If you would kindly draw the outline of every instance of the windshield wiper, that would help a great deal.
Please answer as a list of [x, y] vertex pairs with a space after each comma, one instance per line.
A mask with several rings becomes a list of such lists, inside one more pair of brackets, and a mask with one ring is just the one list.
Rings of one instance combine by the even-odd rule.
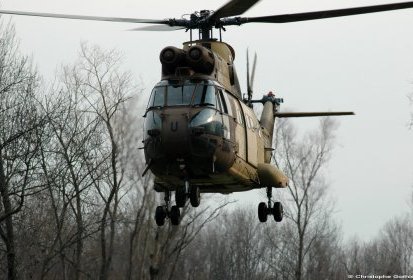
[[211, 103], [203, 102], [205, 103], [195, 104], [194, 103], [193, 107], [199, 107], [210, 106], [215, 107], [215, 105]]
[[147, 108], [144, 115], [142, 116], [145, 117], [146, 117], [147, 113], [151, 110], [156, 109], [161, 109], [164, 107], [162, 106], [151, 106]]

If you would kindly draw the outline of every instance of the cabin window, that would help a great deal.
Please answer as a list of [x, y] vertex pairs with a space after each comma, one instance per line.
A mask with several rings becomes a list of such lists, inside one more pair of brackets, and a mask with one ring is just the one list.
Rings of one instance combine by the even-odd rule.
[[218, 98], [220, 102], [221, 106], [221, 109], [223, 113], [228, 114], [227, 104], [226, 103], [223, 96], [223, 94], [221, 88], [218, 92]]
[[247, 127], [252, 130], [255, 130], [256, 126], [255, 125], [254, 119], [251, 116], [247, 115], [246, 117]]
[[164, 106], [165, 100], [165, 87], [155, 87], [152, 91], [150, 99], [148, 104], [148, 108], [146, 109], [150, 109], [154, 107], [160, 107]]
[[237, 110], [237, 122], [241, 125], [243, 125], [243, 120], [241, 111], [238, 109]]
[[243, 119], [242, 115], [241, 108], [237, 100], [235, 100], [231, 97], [232, 98], [234, 102], [233, 104], [235, 105], [236, 115], [236, 121], [241, 125], [243, 125]]
[[224, 92], [223, 91], [222, 95], [224, 98], [226, 105], [228, 113], [229, 116], [234, 117], [232, 110], [232, 104], [231, 104], [233, 97], [230, 97], [229, 94], [230, 93]]

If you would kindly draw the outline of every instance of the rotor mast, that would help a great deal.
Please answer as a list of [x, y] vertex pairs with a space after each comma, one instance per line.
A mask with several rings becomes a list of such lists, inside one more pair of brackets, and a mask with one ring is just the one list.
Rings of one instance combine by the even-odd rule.
[[208, 17], [210, 16], [211, 12], [212, 11], [206, 10], [201, 10], [200, 13], [199, 36], [200, 34], [199, 39], [202, 40], [210, 40], [212, 37], [212, 30], [213, 26], [210, 24], [208, 24]]

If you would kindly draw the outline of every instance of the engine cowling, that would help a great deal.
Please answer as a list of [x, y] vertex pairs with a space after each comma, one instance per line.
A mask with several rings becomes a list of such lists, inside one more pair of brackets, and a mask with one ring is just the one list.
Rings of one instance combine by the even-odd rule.
[[186, 54], [184, 50], [172, 46], [168, 46], [163, 49], [160, 54], [160, 62], [162, 63], [163, 67], [167, 69], [169, 73], [170, 72], [173, 73], [176, 67], [181, 66], [185, 63]]
[[204, 47], [200, 46], [196, 45], [198, 46], [193, 46], [187, 51], [186, 56], [186, 60], [189, 66], [195, 70], [195, 71], [207, 74], [209, 74], [213, 71], [215, 64], [215, 57], [212, 51]]

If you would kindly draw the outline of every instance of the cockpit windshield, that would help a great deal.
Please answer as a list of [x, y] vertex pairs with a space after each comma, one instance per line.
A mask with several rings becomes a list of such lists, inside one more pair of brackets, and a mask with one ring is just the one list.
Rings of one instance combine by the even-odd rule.
[[167, 101], [166, 105], [169, 106], [185, 105], [189, 105], [191, 102], [193, 93], [196, 87], [196, 85], [189, 85], [181, 86], [183, 85], [177, 86], [171, 85], [166, 87], [167, 91]]
[[166, 106], [178, 106], [183, 105], [202, 106], [217, 107], [216, 95], [215, 94], [216, 90], [213, 85], [197, 84], [186, 84], [184, 85], [177, 85], [159, 86], [154, 88], [151, 95], [147, 109], [158, 108]]

